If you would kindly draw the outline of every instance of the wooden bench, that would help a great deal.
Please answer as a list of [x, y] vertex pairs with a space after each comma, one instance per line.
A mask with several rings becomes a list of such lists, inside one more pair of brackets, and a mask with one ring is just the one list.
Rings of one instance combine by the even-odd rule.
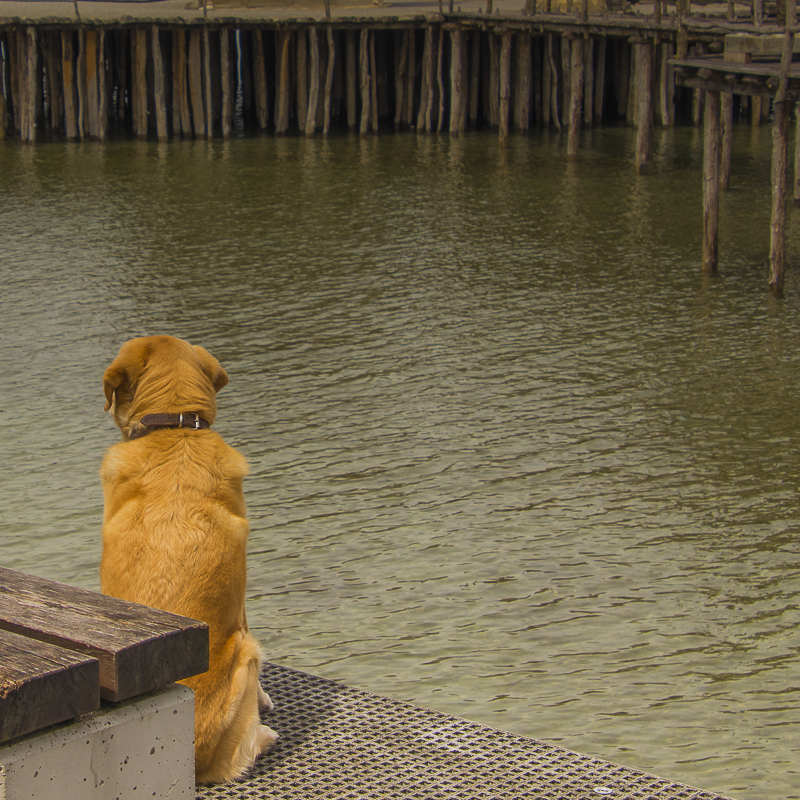
[[[3, 782], [3, 760], [17, 746], [12, 759], [20, 760], [18, 742], [27, 744], [31, 734], [49, 735], [52, 726], [81, 717], [86, 720], [103, 713], [106, 727], [118, 707], [122, 716], [147, 716], [148, 711], [129, 710], [136, 698], [148, 697], [155, 691], [208, 669], [208, 629], [205, 623], [0, 567], [0, 789]], [[176, 686], [184, 704], [190, 701], [187, 738], [190, 750], [193, 746], [193, 702], [190, 690]]]

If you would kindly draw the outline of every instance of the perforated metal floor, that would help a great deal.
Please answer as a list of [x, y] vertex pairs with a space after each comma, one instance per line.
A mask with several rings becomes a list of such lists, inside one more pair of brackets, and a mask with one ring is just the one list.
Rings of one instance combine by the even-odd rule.
[[531, 800], [538, 798], [553, 800], [723, 800], [727, 798], [544, 743], [370, 693], [269, 663], [262, 672], [262, 682], [277, 707], [263, 718], [281, 737], [272, 751], [261, 757], [248, 777], [231, 784], [198, 788], [197, 798], [244, 798], [264, 800]]

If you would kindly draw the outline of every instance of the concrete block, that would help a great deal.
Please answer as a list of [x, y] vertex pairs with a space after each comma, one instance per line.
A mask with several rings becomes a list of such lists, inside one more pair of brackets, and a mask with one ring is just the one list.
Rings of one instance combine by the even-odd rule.
[[161, 798], [194, 800], [194, 697], [191, 690], [179, 684], [173, 684], [136, 699], [103, 707], [76, 720], [17, 740], [0, 748], [0, 800], [62, 800], [76, 798], [83, 800], [131, 800], [135, 798]]

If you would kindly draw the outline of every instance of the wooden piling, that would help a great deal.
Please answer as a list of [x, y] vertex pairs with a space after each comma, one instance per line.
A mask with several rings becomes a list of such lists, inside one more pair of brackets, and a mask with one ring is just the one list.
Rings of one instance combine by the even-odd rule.
[[515, 128], [520, 131], [525, 131], [529, 129], [531, 89], [532, 82], [531, 65], [532, 39], [529, 32], [521, 32], [516, 35], [515, 43], [516, 58], [514, 102], [513, 103]]
[[583, 123], [590, 127], [593, 123], [594, 99], [593, 95], [594, 75], [594, 48], [593, 39], [587, 36], [583, 40], [583, 67], [584, 71], [583, 84]]
[[402, 126], [406, 109], [405, 98], [407, 79], [408, 55], [407, 57], [410, 35], [410, 29], [395, 32], [395, 129], [400, 130]]
[[327, 35], [328, 53], [325, 85], [323, 107], [323, 135], [328, 137], [330, 129], [331, 108], [333, 87], [334, 78], [336, 70], [336, 45], [332, 27], [329, 25], [327, 28]]
[[438, 34], [438, 40], [436, 64], [436, 69], [438, 96], [437, 123], [436, 129], [437, 133], [441, 133], [444, 121], [444, 108], [445, 100], [444, 81], [443, 66], [444, 60], [443, 56], [444, 50], [444, 31], [440, 28]]
[[363, 135], [368, 132], [371, 119], [371, 100], [372, 96], [369, 57], [369, 43], [370, 35], [367, 28], [361, 30], [360, 38], [359, 55], [361, 102], [362, 114], [361, 112], [360, 133]]
[[722, 137], [721, 144], [720, 185], [723, 189], [728, 189], [730, 180], [732, 153], [733, 117], [733, 95], [729, 92], [723, 92], [721, 95], [721, 133]]
[[252, 46], [254, 89], [256, 114], [259, 130], [266, 131], [269, 124], [269, 98], [266, 75], [266, 63], [263, 33], [255, 28], [252, 33]]
[[213, 134], [213, 99], [212, 84], [210, 31], [208, 27], [203, 27], [203, 61], [205, 124], [205, 135], [207, 139], [211, 139]]
[[549, 128], [551, 120], [551, 95], [552, 87], [551, 62], [552, 34], [546, 34], [545, 41], [542, 50], [541, 75], [542, 111], [541, 123], [545, 128]]
[[488, 120], [491, 127], [499, 127], [500, 123], [500, 72], [501, 46], [498, 45], [498, 37], [495, 30], [488, 33], [489, 53], [488, 90]]
[[636, 92], [638, 111], [638, 122], [636, 148], [636, 169], [639, 174], [644, 174], [652, 147], [652, 92], [653, 54], [652, 44], [648, 41], [635, 44], [637, 49]]
[[669, 62], [674, 50], [672, 43], [665, 42], [660, 45], [661, 54], [659, 76], [659, 113], [661, 125], [666, 127], [674, 125], [674, 98], [675, 92], [674, 71]]
[[468, 119], [470, 125], [476, 125], [478, 120], [478, 109], [480, 85], [481, 51], [481, 31], [477, 30], [470, 33], [470, 63], [469, 86], [469, 96]]
[[220, 119], [222, 138], [230, 138], [233, 129], [234, 93], [232, 70], [230, 60], [230, 42], [231, 30], [227, 27], [222, 27], [219, 32], [220, 38], [220, 72], [221, 106]]
[[105, 141], [108, 127], [108, 100], [107, 77], [106, 48], [106, 34], [105, 30], [101, 29], [97, 31], [97, 77], [98, 99], [98, 138]]
[[594, 93], [594, 118], [601, 122], [603, 113], [605, 96], [606, 69], [607, 47], [607, 39], [604, 37], [597, 42], [597, 64], [595, 72]]
[[291, 83], [290, 76], [290, 49], [292, 33], [287, 29], [282, 29], [278, 35], [277, 70], [278, 74], [277, 79], [278, 87], [276, 101], [276, 136], [284, 136], [288, 133]]
[[78, 48], [76, 55], [76, 79], [78, 103], [78, 112], [77, 117], [79, 138], [84, 139], [87, 134], [88, 129], [87, 91], [86, 50], [86, 30], [80, 27], [77, 31]]
[[74, 76], [74, 67], [72, 35], [72, 31], [62, 31], [62, 68], [64, 107], [64, 124], [65, 134], [68, 141], [74, 140], [78, 137], [76, 111]]
[[512, 47], [512, 35], [509, 31], [502, 34], [501, 44], [499, 78], [499, 139], [501, 147], [506, 147], [508, 142], [510, 110], [511, 53]]
[[172, 117], [172, 129], [175, 136], [181, 136], [184, 132], [182, 113], [186, 100], [185, 94], [186, 84], [186, 64], [185, 31], [181, 29], [173, 29], [171, 33], [171, 83], [172, 101], [171, 105]]
[[142, 29], [135, 29], [132, 34], [132, 46], [131, 50], [132, 68], [132, 113], [133, 133], [139, 140], [147, 137], [147, 93], [146, 64], [147, 46], [146, 31]]
[[346, 74], [345, 78], [346, 86], [346, 99], [347, 125], [350, 130], [355, 130], [357, 115], [356, 111], [357, 95], [357, 83], [359, 79], [359, 73], [357, 67], [358, 58], [357, 53], [356, 31], [348, 28], [345, 32], [345, 48]]
[[703, 200], [703, 237], [702, 270], [707, 273], [717, 273], [718, 266], [719, 181], [720, 169], [720, 92], [709, 91], [706, 98], [704, 116]]
[[190, 32], [189, 47], [188, 76], [189, 80], [189, 93], [191, 100], [192, 124], [195, 137], [202, 137], [206, 135], [206, 117], [204, 103], [202, 57], [202, 38], [201, 31], [196, 28]]
[[797, 121], [795, 127], [795, 150], [794, 173], [794, 203], [800, 203], [800, 103], [795, 108], [795, 117]]
[[24, 80], [26, 85], [24, 92], [24, 107], [23, 112], [25, 120], [25, 133], [22, 140], [31, 145], [35, 140], [36, 128], [37, 95], [38, 89], [37, 75], [38, 63], [37, 38], [36, 29], [32, 26], [28, 26], [25, 32], [25, 65]]
[[[569, 160], [575, 160], [578, 155], [583, 104], [584, 68], [583, 60], [584, 54], [583, 41], [575, 37], [571, 42], [570, 81], [568, 122], [568, 156]], [[567, 40], [561, 40], [563, 44]]]
[[417, 119], [417, 129], [418, 133], [431, 132], [434, 95], [434, 65], [433, 48], [434, 30], [432, 25], [427, 25], [425, 29], [422, 62], [420, 97], [420, 102]]
[[4, 88], [8, 80], [8, 70], [6, 64], [5, 52], [6, 52], [4, 41], [5, 37], [3, 32], [0, 32], [0, 140], [5, 139], [6, 135], [7, 103]]
[[161, 48], [159, 30], [154, 24], [151, 28], [151, 46], [153, 73], [154, 102], [156, 121], [156, 132], [158, 141], [163, 142], [168, 140], [165, 78], [162, 49]]
[[782, 295], [784, 282], [786, 201], [787, 187], [788, 131], [790, 110], [789, 103], [785, 101], [776, 101], [773, 110], [773, 138], [771, 180], [772, 190], [772, 203], [770, 233], [769, 288], [775, 294]]
[[407, 58], [406, 71], [405, 108], [403, 115], [403, 122], [409, 126], [413, 123], [414, 117], [415, 95], [416, 62], [415, 37], [415, 33], [412, 28], [409, 33], [408, 45], [406, 57]]
[[316, 26], [311, 26], [308, 30], [309, 74], [308, 101], [304, 127], [306, 137], [313, 137], [316, 131], [318, 100], [319, 102], [319, 65], [320, 61], [319, 44]]
[[86, 130], [89, 137], [95, 139], [100, 139], [99, 102], [98, 71], [98, 51], [97, 30], [86, 30], [83, 42], [85, 49], [85, 59], [84, 63], [85, 77]]
[[465, 127], [464, 111], [466, 107], [466, 84], [463, 45], [463, 32], [459, 26], [454, 26], [450, 31], [451, 52], [450, 89], [450, 135], [456, 137], [464, 133]]

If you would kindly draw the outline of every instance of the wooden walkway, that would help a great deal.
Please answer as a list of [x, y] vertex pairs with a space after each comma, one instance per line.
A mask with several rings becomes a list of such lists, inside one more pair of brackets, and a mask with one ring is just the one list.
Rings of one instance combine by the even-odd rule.
[[198, 788], [197, 800], [220, 798], [249, 798], [261, 800], [485, 800], [588, 800], [606, 797], [615, 800], [726, 800], [722, 796], [537, 741], [373, 694], [270, 663], [262, 672], [262, 681], [277, 707], [263, 718], [281, 737], [273, 750], [260, 758], [251, 774], [234, 784]]

